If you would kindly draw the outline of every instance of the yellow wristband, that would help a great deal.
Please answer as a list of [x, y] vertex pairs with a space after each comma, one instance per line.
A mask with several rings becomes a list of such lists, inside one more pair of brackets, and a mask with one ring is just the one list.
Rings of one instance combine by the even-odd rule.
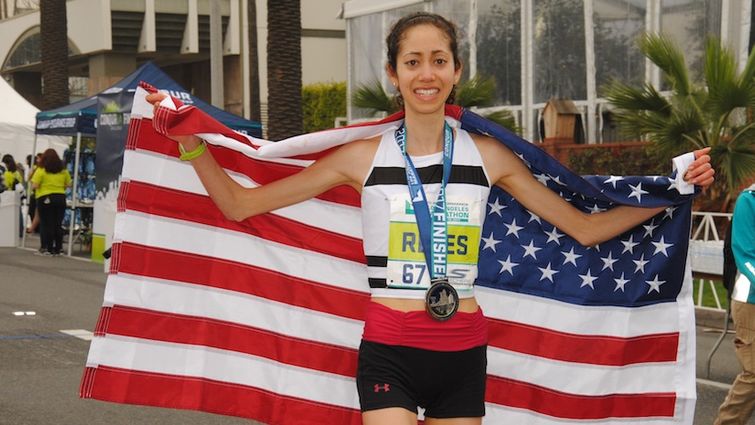
[[187, 152], [179, 142], [178, 147], [180, 154], [179, 159], [183, 161], [190, 161], [200, 156], [207, 150], [205, 141], [203, 140], [196, 148], [192, 150]]

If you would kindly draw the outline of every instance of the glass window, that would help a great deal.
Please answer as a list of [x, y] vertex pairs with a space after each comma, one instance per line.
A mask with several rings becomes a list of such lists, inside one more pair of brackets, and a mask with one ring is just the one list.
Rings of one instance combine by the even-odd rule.
[[[351, 74], [349, 76], [352, 92], [356, 90], [363, 85], [371, 85], [381, 80], [384, 70], [383, 46], [383, 38], [374, 36], [382, 27], [382, 13], [359, 16], [349, 20]], [[370, 116], [366, 110], [352, 107], [352, 119], [365, 118]]]
[[469, 77], [469, 57], [470, 47], [469, 32], [470, 6], [469, 1], [463, 0], [438, 0], [433, 3], [433, 12], [438, 14], [448, 19], [456, 25], [457, 29], [457, 36], [458, 54], [463, 66], [461, 81], [466, 81]]
[[521, 0], [478, 0], [478, 22], [476, 38], [477, 52], [477, 73], [484, 77], [493, 76], [496, 82], [495, 104], [502, 105], [521, 104]]
[[640, 86], [644, 80], [645, 65], [644, 58], [637, 45], [637, 39], [645, 30], [645, 0], [594, 0], [594, 36], [597, 95], [602, 96], [605, 85], [615, 79], [634, 86]]
[[533, 56], [534, 82], [534, 103], [544, 102], [553, 97], [562, 99], [581, 100], [586, 99], [586, 82], [584, 21], [583, 0], [533, 0], [533, 20], [532, 24], [534, 37]]
[[[674, 39], [683, 50], [692, 81], [700, 81], [702, 76], [705, 44], [706, 37], [711, 36], [720, 37], [721, 7], [721, 0], [664, 0], [661, 7], [661, 31]], [[664, 82], [663, 89], [669, 86]]]

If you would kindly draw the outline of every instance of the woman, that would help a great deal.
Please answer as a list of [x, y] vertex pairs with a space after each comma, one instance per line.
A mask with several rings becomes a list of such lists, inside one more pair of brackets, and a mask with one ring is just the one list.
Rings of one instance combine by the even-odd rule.
[[23, 184], [23, 176], [19, 171], [16, 163], [12, 155], [7, 154], [2, 157], [2, 162], [5, 166], [5, 171], [3, 174], [3, 183], [7, 191], [8, 190], [15, 190], [17, 184]]
[[[29, 197], [29, 203], [28, 216], [30, 220], [26, 230], [27, 233], [36, 233], [40, 220], [39, 213], [36, 206], [36, 196], [32, 187]], [[27, 164], [29, 167], [29, 181], [32, 180], [36, 170], [40, 168], [41, 164], [42, 153], [37, 153], [35, 157], [34, 164], [31, 164], [31, 155], [27, 155]]]
[[[580, 212], [539, 183], [517, 156], [496, 140], [449, 128], [444, 119], [444, 107], [462, 73], [454, 25], [436, 14], [420, 13], [399, 19], [387, 39], [388, 55], [387, 74], [401, 95], [405, 114], [404, 124], [397, 132], [346, 144], [296, 175], [253, 189], [245, 189], [233, 181], [207, 152], [203, 141], [195, 136], [175, 136], [183, 160], [190, 160], [211, 197], [228, 219], [240, 220], [309, 199], [335, 186], [349, 185], [362, 194], [364, 252], [368, 258], [372, 294], [359, 353], [357, 381], [364, 424], [417, 424], [417, 406], [425, 407], [425, 424], [481, 424], [484, 408], [487, 325], [474, 297], [472, 277], [445, 279], [453, 265], [445, 255], [451, 245], [444, 232], [445, 203], [463, 204], [472, 212], [469, 225], [482, 226], [489, 187], [495, 183], [509, 192], [524, 206], [588, 247], [640, 224], [664, 209], [619, 207], [593, 216]], [[420, 239], [432, 227], [432, 242], [421, 244], [432, 248], [420, 270], [403, 268], [400, 259], [392, 258], [388, 248], [397, 236], [393, 226], [408, 217], [396, 218], [412, 204], [420, 226]], [[701, 150], [686, 176], [686, 181], [707, 187], [714, 180], [706, 150]], [[473, 173], [472, 181], [449, 181], [445, 174], [458, 165]], [[146, 98], [157, 107], [165, 95], [156, 92]], [[405, 173], [409, 185], [389, 183]], [[443, 169], [434, 176], [427, 180], [428, 171]], [[436, 231], [445, 236], [437, 242]]]
[[62, 226], [66, 205], [65, 189], [71, 186], [71, 177], [57, 153], [54, 149], [47, 149], [42, 155], [40, 167], [35, 171], [31, 181], [35, 192], [37, 206], [40, 218], [40, 232], [41, 246], [38, 252], [42, 255], [60, 255], [62, 248], [63, 231]]

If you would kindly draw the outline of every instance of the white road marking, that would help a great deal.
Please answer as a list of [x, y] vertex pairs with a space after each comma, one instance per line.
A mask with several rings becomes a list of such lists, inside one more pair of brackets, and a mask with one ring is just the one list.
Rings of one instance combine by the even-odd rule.
[[90, 341], [93, 339], [93, 333], [89, 331], [82, 329], [74, 329], [70, 330], [60, 330], [59, 332], [78, 338], [83, 340]]

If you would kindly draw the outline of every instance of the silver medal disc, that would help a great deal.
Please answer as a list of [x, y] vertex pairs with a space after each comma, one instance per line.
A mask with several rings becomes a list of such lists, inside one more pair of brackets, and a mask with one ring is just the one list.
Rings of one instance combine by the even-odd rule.
[[446, 279], [438, 279], [433, 281], [426, 294], [426, 310], [430, 316], [439, 321], [444, 321], [449, 319], [457, 312], [459, 305], [459, 297], [457, 291], [450, 285]]

